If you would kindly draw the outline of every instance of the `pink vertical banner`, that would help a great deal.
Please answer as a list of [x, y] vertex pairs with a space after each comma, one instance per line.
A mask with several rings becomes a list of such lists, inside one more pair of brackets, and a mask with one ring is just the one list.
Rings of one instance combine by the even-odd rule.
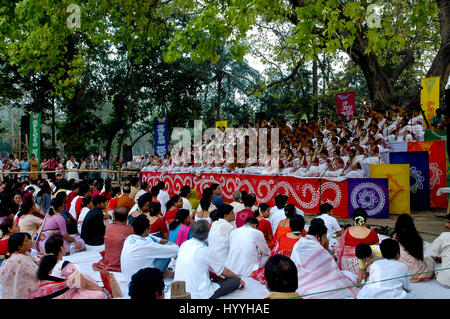
[[352, 115], [356, 114], [355, 99], [355, 92], [344, 92], [346, 93], [342, 93], [336, 94], [337, 112], [338, 116], [340, 114], [344, 115], [347, 119], [350, 119]]

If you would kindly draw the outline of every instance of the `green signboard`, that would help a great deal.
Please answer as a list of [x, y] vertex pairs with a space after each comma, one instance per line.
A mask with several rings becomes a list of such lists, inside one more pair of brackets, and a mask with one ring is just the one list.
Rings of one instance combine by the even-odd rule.
[[36, 160], [38, 163], [38, 171], [40, 167], [41, 157], [41, 113], [33, 113], [31, 114], [30, 115], [30, 129], [29, 152], [30, 159], [32, 155], [35, 155]]

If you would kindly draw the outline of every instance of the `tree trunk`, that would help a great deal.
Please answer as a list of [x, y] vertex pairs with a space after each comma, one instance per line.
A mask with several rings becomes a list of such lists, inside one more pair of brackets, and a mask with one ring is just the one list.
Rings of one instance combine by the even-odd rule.
[[316, 119], [317, 121], [318, 115], [318, 103], [317, 99], [318, 93], [318, 70], [317, 61], [315, 60], [313, 60], [313, 78], [312, 76], [313, 84], [313, 100], [314, 98], [313, 105], [313, 115]]
[[370, 98], [375, 108], [385, 109], [391, 106], [392, 85], [389, 79], [379, 65], [377, 57], [374, 53], [365, 54], [365, 51], [368, 45], [367, 41], [361, 34], [357, 34], [354, 43], [349, 52], [351, 59], [359, 66], [363, 73], [367, 83]]

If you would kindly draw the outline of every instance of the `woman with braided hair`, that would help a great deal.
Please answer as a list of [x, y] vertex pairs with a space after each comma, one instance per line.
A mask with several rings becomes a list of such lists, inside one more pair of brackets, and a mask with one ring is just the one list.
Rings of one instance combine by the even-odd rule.
[[338, 265], [340, 269], [349, 271], [357, 275], [359, 272], [359, 268], [358, 259], [355, 253], [355, 248], [357, 245], [362, 243], [370, 245], [374, 245], [379, 243], [379, 239], [376, 232], [366, 227], [366, 223], [368, 216], [366, 211], [362, 208], [357, 208], [354, 212], [353, 220], [355, 225], [349, 227], [340, 238], [334, 249], [338, 260]]

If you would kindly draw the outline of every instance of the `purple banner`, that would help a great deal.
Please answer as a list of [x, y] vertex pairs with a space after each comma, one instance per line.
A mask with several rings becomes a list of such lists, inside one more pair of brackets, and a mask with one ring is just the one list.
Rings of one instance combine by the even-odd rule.
[[366, 210], [369, 218], [389, 218], [389, 203], [388, 180], [387, 178], [349, 178], [348, 181], [349, 218], [352, 218], [355, 210], [360, 207]]

